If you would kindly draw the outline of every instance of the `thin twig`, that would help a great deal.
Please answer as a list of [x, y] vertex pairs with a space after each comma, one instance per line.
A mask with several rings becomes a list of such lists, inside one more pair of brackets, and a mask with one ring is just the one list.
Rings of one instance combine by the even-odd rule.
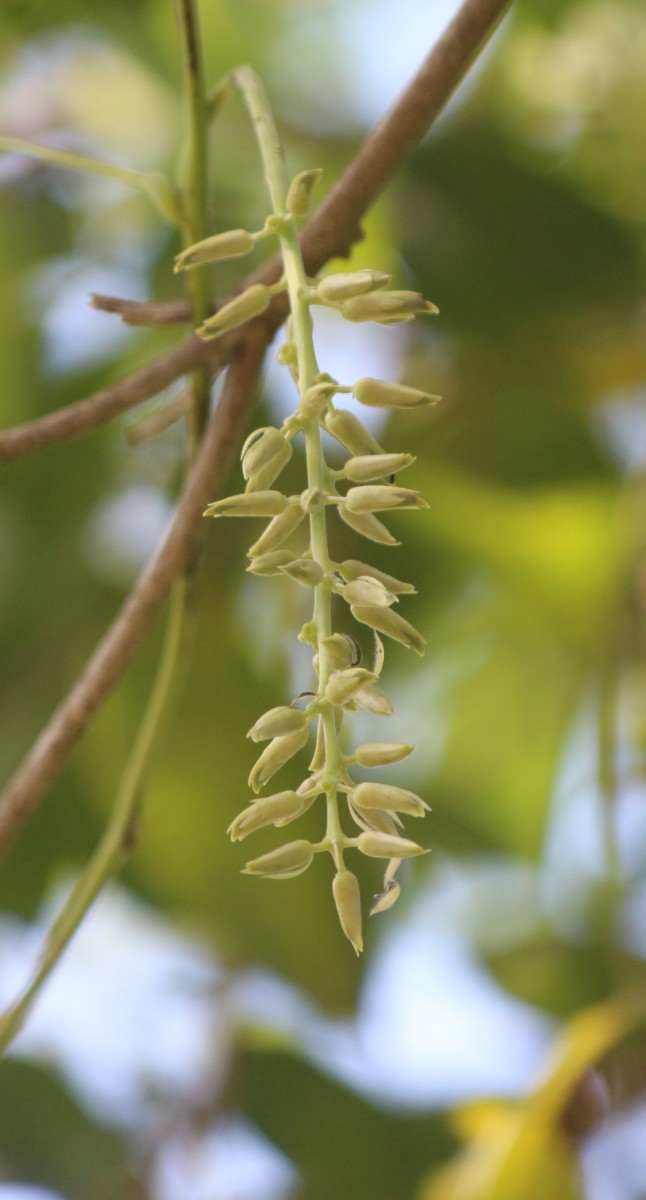
[[187, 323], [192, 322], [192, 311], [190, 302], [183, 298], [171, 301], [158, 301], [150, 300], [142, 301], [125, 299], [93, 292], [90, 297], [90, 305], [98, 310], [119, 315], [124, 323], [131, 326], [151, 326]]
[[220, 402], [206, 430], [200, 449], [188, 476], [166, 539], [142, 574], [65, 699], [53, 715], [0, 797], [0, 856], [4, 853], [51, 785], [93, 717], [118, 682], [159, 613], [174, 580], [189, 569], [195, 559], [206, 528], [201, 516], [207, 503], [222, 491], [233, 462], [254, 402], [265, 350], [265, 332], [257, 325], [255, 335], [247, 337], [244, 348], [229, 369]]
[[190, 406], [190, 397], [187, 391], [183, 391], [178, 397], [129, 425], [125, 430], [126, 439], [132, 446], [155, 438], [171, 427], [187, 414]]
[[[267, 313], [222, 346], [223, 354], [235, 354], [218, 409], [207, 427], [201, 448], [190, 472], [167, 539], [144, 572], [77, 681], [9, 782], [0, 800], [0, 854], [4, 853], [57, 776], [91, 719], [118, 682], [160, 610], [173, 580], [185, 571], [203, 535], [200, 516], [206, 503], [222, 488], [253, 403], [253, 395], [267, 344], [285, 311], [285, 297], [276, 297]], [[396, 105], [365, 142], [357, 156], [305, 230], [302, 244], [310, 274], [319, 269], [328, 258], [346, 251], [357, 235], [358, 221], [447, 102], [472, 61], [509, 6], [510, 0], [467, 0]], [[192, 337], [164, 357], [184, 352], [186, 364], [158, 386], [163, 386], [192, 368], [206, 349]], [[278, 277], [280, 268], [269, 263], [255, 276], [269, 282]], [[109, 391], [120, 393], [132, 387], [132, 377]], [[152, 363], [136, 375], [156, 370], [158, 363]], [[142, 399], [152, 395], [144, 386]], [[36, 439], [36, 448], [49, 443]], [[12, 430], [1, 436], [11, 441]]]
[[86, 398], [49, 414], [0, 433], [0, 463], [12, 461], [43, 449], [69, 441], [92, 431], [156, 394], [192, 369], [197, 363], [210, 362], [212, 371], [224, 360], [224, 346], [214, 356], [213, 348], [192, 333], [175, 347], [163, 353], [125, 379]]

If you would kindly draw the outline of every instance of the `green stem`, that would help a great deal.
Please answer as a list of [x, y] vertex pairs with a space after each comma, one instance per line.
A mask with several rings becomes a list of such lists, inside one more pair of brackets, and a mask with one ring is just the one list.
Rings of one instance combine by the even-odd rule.
[[[301, 395], [318, 380], [319, 370], [314, 347], [312, 318], [306, 297], [309, 283], [304, 267], [296, 222], [286, 211], [289, 180], [283, 149], [268, 98], [261, 81], [249, 66], [236, 69], [231, 78], [240, 90], [253, 123], [275, 216], [280, 218], [278, 229], [289, 296], [293, 339], [296, 349], [299, 390]], [[325, 738], [327, 817], [327, 835], [338, 869], [343, 865], [343, 846], [346, 841], [340, 823], [337, 794], [338, 774], [343, 761], [336, 728], [334, 707], [323, 699], [331, 668], [326, 650], [320, 643], [332, 633], [330, 571], [326, 511], [310, 513], [311, 558], [320, 566], [324, 576], [323, 582], [315, 588], [313, 620], [317, 629], [319, 668], [319, 698]], [[327, 492], [327, 472], [318, 420], [310, 419], [303, 423], [309, 487]]]
[[0, 1019], [0, 1053], [4, 1051], [20, 1030], [34, 1000], [62, 955], [95, 899], [109, 879], [118, 872], [130, 854], [136, 837], [136, 829], [142, 802], [144, 784], [160, 741], [168, 708], [185, 656], [182, 652], [187, 634], [186, 616], [187, 612], [186, 594], [190, 584], [185, 578], [176, 584], [171, 596], [167, 626], [162, 653], [146, 710], [121, 782], [114, 807], [106, 829], [92, 857], [83, 870], [48, 934], [34, 975], [16, 1000]]
[[[204, 239], [208, 233], [208, 180], [207, 105], [197, 11], [194, 0], [175, 0], [176, 17], [180, 35], [186, 111], [187, 137], [182, 177], [184, 248]], [[192, 410], [190, 424], [191, 453], [195, 454], [207, 421], [210, 390], [210, 371], [206, 364], [191, 374]], [[189, 272], [188, 284], [195, 326], [200, 326], [210, 313], [209, 269], [203, 266]]]
[[0, 151], [17, 153], [36, 159], [56, 168], [97, 175], [139, 190], [147, 194], [164, 217], [175, 224], [180, 215], [175, 191], [171, 182], [161, 173], [138, 171], [108, 163], [89, 157], [21, 139], [1, 135], [0, 140]]

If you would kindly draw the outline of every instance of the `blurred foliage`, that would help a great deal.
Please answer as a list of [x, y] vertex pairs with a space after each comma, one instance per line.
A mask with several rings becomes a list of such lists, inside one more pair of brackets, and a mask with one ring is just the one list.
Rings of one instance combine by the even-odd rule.
[[[408, 897], [434, 886], [438, 863], [460, 858], [466, 875], [486, 855], [541, 871], [561, 900], [537, 905], [534, 923], [503, 946], [477, 944], [481, 962], [509, 994], [574, 1023], [563, 1033], [565, 1061], [597, 1019], [601, 1037], [584, 1038], [581, 1072], [618, 1038], [613, 997], [626, 983], [644, 982], [643, 958], [626, 944], [620, 914], [645, 877], [643, 860], [617, 879], [603, 800], [621, 815], [626, 787], [643, 783], [645, 639], [643, 479], [646, 388], [644, 56], [646, 21], [641, 0], [519, 0], [473, 82], [371, 212], [353, 262], [394, 271], [398, 286], [417, 286], [442, 309], [432, 328], [378, 331], [399, 356], [401, 381], [444, 394], [445, 403], [428, 414], [395, 415], [381, 437], [387, 450], [415, 449], [408, 482], [429, 497], [429, 514], [390, 522], [403, 546], [370, 558], [419, 588], [404, 610], [430, 641], [421, 666], [395, 647], [384, 684], [397, 698], [388, 736], [419, 742], [407, 779], [433, 806], [425, 834], [435, 853], [407, 875]], [[351, 1016], [369, 966], [407, 920], [409, 899], [369, 928], [366, 963], [358, 964], [338, 930], [323, 863], [284, 887], [239, 877], [245, 854], [223, 832], [244, 803], [253, 750], [243, 736], [260, 712], [308, 685], [294, 642], [307, 602], [288, 582], [245, 576], [246, 523], [214, 526], [203, 564], [196, 650], [149, 793], [141, 839], [124, 881], [181, 930], [203, 936], [234, 976], [255, 963], [271, 966], [329, 1014]], [[0, 635], [3, 778], [19, 761], [112, 617], [158, 525], [142, 526], [146, 498], [174, 497], [183, 471], [182, 437], [175, 428], [153, 443], [128, 446], [123, 421], [82, 441], [5, 467], [0, 478]], [[0, 161], [0, 345], [2, 426], [55, 409], [117, 379], [174, 341], [178, 333], [115, 329], [116, 318], [85, 309], [89, 289], [168, 298], [182, 294], [171, 264], [177, 245], [145, 199], [118, 187], [5, 158]], [[440, 1200], [570, 1200], [583, 1192], [555, 1116], [541, 1107], [549, 1082], [516, 1107], [490, 1104], [458, 1129], [470, 1147], [447, 1168], [454, 1142], [443, 1113], [396, 1113], [387, 1095], [375, 1106], [286, 1052], [237, 1050], [224, 1096], [206, 1104], [247, 1114], [298, 1166], [304, 1196]], [[14, 136], [48, 139], [131, 166], [173, 169], [181, 153], [177, 51], [171, 4], [140, 0], [97, 6], [6, 1], [1, 12], [0, 130]], [[317, 17], [336, 32], [300, 65], [313, 90], [352, 75], [354, 50], [337, 4], [213, 0], [202, 5], [209, 79], [246, 60], [258, 68], [278, 106], [291, 170], [322, 164], [329, 189], [365, 132], [346, 92], [328, 86], [329, 109], [315, 125], [294, 98], [294, 46]], [[157, 629], [3, 867], [0, 896], [5, 911], [30, 919], [61, 875], [85, 861], [106, 819], [152, 678], [161, 634]], [[8, 1061], [0, 1070], [0, 1178], [41, 1182], [71, 1198], [139, 1195], [127, 1161], [145, 1181], [155, 1142], [165, 1138], [164, 1119], [140, 1146], [82, 1113], [62, 1082], [40, 1068]], [[213, 133], [212, 205], [214, 229], [261, 224], [265, 205], [256, 153], [240, 105], [233, 103]], [[573, 756], [589, 802], [560, 858], [551, 855]], [[598, 694], [609, 672], [619, 693], [598, 739]], [[365, 555], [346, 527], [333, 531], [339, 558]], [[595, 869], [577, 865], [576, 849], [598, 837]], [[421, 57], [427, 39], [424, 8], [411, 7]], [[229, 266], [215, 280], [221, 294], [238, 278]], [[380, 874], [363, 864], [365, 889], [378, 890]], [[376, 74], [385, 50], [365, 36]], [[268, 393], [255, 424], [264, 423], [277, 399]], [[204, 1097], [184, 1117], [201, 1125]], [[511, 913], [520, 899], [511, 889], [502, 906]], [[475, 870], [468, 903], [480, 905]], [[318, 829], [310, 812], [302, 836]]]

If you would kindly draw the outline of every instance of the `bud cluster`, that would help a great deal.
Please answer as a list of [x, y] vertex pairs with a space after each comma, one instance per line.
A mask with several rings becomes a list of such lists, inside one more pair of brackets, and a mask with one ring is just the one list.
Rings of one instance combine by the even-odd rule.
[[[425, 637], [395, 610], [401, 596], [415, 592], [413, 586], [360, 560], [333, 561], [328, 552], [330, 509], [365, 539], [383, 544], [398, 544], [380, 517], [391, 510], [428, 508], [420, 493], [393, 481], [415, 461], [410, 453], [386, 453], [357, 417], [333, 404], [337, 393], [350, 393], [365, 406], [406, 410], [431, 405], [440, 399], [421, 390], [364, 377], [345, 387], [319, 371], [311, 339], [310, 305], [332, 306], [351, 322], [372, 321], [388, 325], [438, 311], [416, 292], [386, 290], [391, 277], [379, 271], [365, 270], [310, 280], [304, 273], [295, 221], [306, 213], [319, 172], [311, 171], [297, 177], [276, 209], [259, 235], [236, 229], [187, 249], [178, 261], [178, 269], [249, 253], [258, 237], [274, 233], [281, 241], [285, 273], [279, 289], [289, 291], [291, 337], [280, 356], [296, 380], [299, 396], [295, 412], [279, 427], [257, 429], [243, 445], [241, 457], [246, 491], [209, 504], [204, 515], [267, 518], [267, 523], [248, 550], [249, 572], [259, 575], [287, 575], [314, 594], [314, 611], [299, 637], [312, 646], [316, 691], [290, 706], [278, 706], [261, 715], [247, 734], [253, 742], [265, 744], [248, 778], [254, 797], [228, 828], [234, 842], [271, 825], [280, 828], [300, 818], [321, 796], [326, 799], [327, 826], [321, 841], [292, 840], [247, 863], [245, 873], [283, 880], [306, 871], [317, 853], [330, 852], [334, 862], [333, 897], [343, 931], [359, 954], [363, 946], [360, 893], [357, 878], [345, 865], [344, 853], [354, 849], [369, 857], [387, 861], [384, 885], [371, 911], [389, 908], [400, 893], [395, 873], [401, 861], [427, 852], [402, 833], [402, 817], [421, 818], [429, 808], [420, 797], [402, 787], [353, 779], [352, 766], [370, 770], [402, 761], [415, 749], [411, 744], [367, 742], [348, 754], [341, 748], [340, 735], [346, 714], [362, 709], [383, 717], [393, 714], [392, 704], [378, 684], [384, 657], [382, 634], [423, 655]], [[203, 337], [215, 338], [265, 310], [276, 288], [254, 284], [211, 317], [199, 331]], [[332, 599], [347, 604], [355, 621], [371, 629], [376, 649], [372, 667], [362, 666], [360, 645], [349, 635], [333, 631]], [[306, 744], [314, 733], [314, 750], [307, 775], [299, 787], [258, 798], [259, 793]], [[292, 442], [300, 434], [306, 441], [308, 476], [301, 493], [286, 496], [275, 483], [292, 456]], [[321, 433], [324, 429], [350, 455], [341, 470], [331, 470], [323, 456]], [[310, 539], [306, 550], [289, 548], [293, 533], [307, 521]], [[356, 829], [347, 833], [340, 818], [339, 804]]]

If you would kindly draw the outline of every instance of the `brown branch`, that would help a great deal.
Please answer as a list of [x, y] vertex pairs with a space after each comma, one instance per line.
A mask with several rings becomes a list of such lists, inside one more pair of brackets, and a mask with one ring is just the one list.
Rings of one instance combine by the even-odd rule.
[[226, 481], [255, 400], [257, 383], [265, 353], [266, 331], [257, 324], [230, 367], [219, 404], [208, 425], [196, 459], [190, 471], [166, 539], [144, 571], [73, 686], [6, 787], [0, 801], [0, 856], [4, 853], [45, 794], [92, 719], [123, 674], [160, 611], [174, 579], [191, 567], [201, 544], [205, 526], [201, 516], [207, 503], [220, 493]]
[[175, 347], [163, 353], [125, 379], [86, 398], [47, 415], [0, 433], [0, 463], [14, 460], [38, 451], [76, 438], [92, 431], [157, 393], [200, 363], [213, 360], [213, 342], [209, 345], [192, 333]]
[[[277, 296], [266, 315], [221, 343], [222, 362], [234, 356], [220, 403], [207, 428], [163, 548], [149, 564], [66, 699], [62, 703], [0, 797], [0, 854], [5, 852], [62, 767], [99, 707], [117, 684], [161, 608], [173, 580], [188, 568], [200, 542], [203, 506], [221, 490], [252, 405], [253, 394], [267, 344], [287, 311], [284, 296]], [[313, 274], [331, 257], [346, 253], [358, 235], [358, 222], [444, 106], [477, 53], [509, 7], [510, 0], [467, 0], [398, 102], [370, 136], [304, 232], [302, 242], [308, 270]], [[29, 447], [21, 451], [16, 429], [0, 435], [0, 448], [13, 445], [12, 458], [77, 435], [74, 413], [85, 412], [80, 433], [103, 423], [94, 413], [97, 403], [110, 406], [114, 416], [200, 364], [211, 349], [192, 336], [114, 388], [20, 429]], [[269, 282], [278, 277], [281, 268], [275, 259], [251, 277]], [[59, 430], [52, 439], [33, 432], [35, 427]], [[123, 400], [138, 388], [142, 389], [131, 402]], [[157, 374], [166, 364], [167, 373], [159, 383]]]
[[158, 301], [150, 300], [142, 301], [125, 299], [92, 292], [90, 299], [91, 306], [98, 310], [119, 315], [124, 323], [131, 326], [151, 326], [192, 322], [192, 309], [189, 301], [185, 299], [170, 301]]

